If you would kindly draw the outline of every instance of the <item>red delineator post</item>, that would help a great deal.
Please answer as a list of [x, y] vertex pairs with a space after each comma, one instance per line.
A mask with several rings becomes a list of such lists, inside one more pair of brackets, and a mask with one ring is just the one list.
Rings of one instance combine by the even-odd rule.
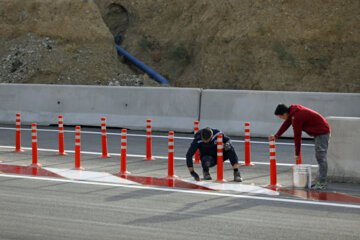
[[76, 126], [75, 129], [75, 168], [73, 169], [78, 170], [83, 170], [85, 169], [81, 167], [81, 128], [80, 126]]
[[102, 154], [101, 158], [108, 158], [111, 156], [108, 153], [107, 137], [106, 124], [106, 119], [107, 118], [103, 117], [101, 119], [101, 125], [102, 141]]
[[269, 140], [269, 149], [270, 167], [270, 184], [267, 186], [272, 187], [279, 187], [281, 186], [277, 184], [277, 179], [276, 160], [276, 150], [275, 141], [275, 137], [271, 136]]
[[299, 160], [296, 160], [296, 164], [302, 164], [302, 155], [300, 150]]
[[37, 125], [36, 123], [32, 123], [31, 131], [32, 141], [32, 164], [29, 166], [34, 167], [41, 167], [41, 164], [38, 163], [38, 152], [37, 135]]
[[15, 145], [15, 149], [14, 152], [23, 152], [23, 150], [21, 148], [21, 117], [20, 113], [17, 113], [16, 116], [16, 130], [15, 143], [16, 141]]
[[121, 134], [121, 163], [120, 172], [117, 174], [130, 174], [130, 172], [128, 172], [126, 168], [127, 150], [127, 131], [126, 129], [122, 129]]
[[245, 125], [245, 143], [244, 141], [245, 147], [245, 154], [244, 159], [245, 157], [245, 163], [241, 165], [246, 166], [250, 166], [255, 165], [251, 163], [251, 159], [250, 142], [250, 123], [246, 122]]
[[[195, 161], [194, 159], [193, 163], [201, 163], [200, 159], [199, 150], [197, 150], [195, 154]], [[194, 136], [199, 130], [199, 121], [194, 121]]]
[[151, 119], [147, 119], [146, 122], [147, 122], [146, 131], [146, 158], [143, 159], [146, 160], [155, 160], [154, 156], [153, 158], [152, 155], [152, 135], [151, 137], [152, 132], [151, 123]]
[[223, 180], [223, 137], [220, 133], [217, 137], [217, 178], [216, 182], [222, 183], [227, 182], [224, 178]]
[[58, 117], [58, 123], [59, 139], [59, 153], [58, 151], [57, 155], [67, 155], [67, 153], [65, 153], [64, 146], [64, 132], [63, 121], [63, 117], [64, 116], [60, 115]]
[[173, 131], [169, 131], [168, 136], [168, 174], [167, 178], [177, 178], [176, 174], [175, 176], [174, 173], [174, 133]]

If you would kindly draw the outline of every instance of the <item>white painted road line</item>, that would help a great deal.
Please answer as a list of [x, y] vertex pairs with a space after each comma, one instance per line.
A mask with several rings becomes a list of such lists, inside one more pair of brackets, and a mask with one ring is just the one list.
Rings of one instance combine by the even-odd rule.
[[122, 178], [114, 176], [114, 175], [104, 172], [85, 171], [81, 170], [62, 169], [46, 167], [42, 168], [51, 172], [55, 173], [68, 179], [77, 180], [93, 181], [102, 182], [114, 183], [127, 184], [132, 184], [139, 185], [139, 183]]
[[202, 181], [189, 180], [179, 179], [182, 180], [182, 181], [197, 185], [216, 190], [223, 191], [230, 191], [242, 193], [262, 194], [267, 195], [275, 196], [280, 195], [280, 193], [276, 191], [269, 189], [257, 186], [247, 185], [239, 183], [236, 184], [232, 183], [221, 183]]
[[200, 191], [179, 189], [159, 187], [140, 186], [136, 185], [130, 185], [111, 183], [107, 183], [84, 181], [79, 181], [63, 179], [59, 179], [44, 177], [37, 177], [17, 175], [7, 174], [0, 174], [0, 177], [9, 177], [13, 178], [26, 179], [46, 181], [61, 182], [68, 183], [83, 184], [103, 186], [109, 186], [126, 188], [137, 189], [144, 189], [157, 191], [170, 192], [174, 192], [179, 193], [200, 195], [213, 196], [217, 196], [234, 198], [245, 199], [249, 199], [263, 201], [281, 202], [297, 204], [311, 205], [329, 207], [336, 207], [345, 208], [360, 209], [360, 205], [322, 202], [301, 200], [281, 198], [269, 197], [252, 196], [236, 194], [223, 193], [207, 191]]
[[[81, 154], [97, 155], [101, 156], [102, 152], [97, 152], [81, 151]], [[38, 148], [38, 151], [49, 152], [57, 152], [60, 150], [56, 149], [52, 149]], [[146, 155], [132, 154], [127, 154], [127, 157], [146, 158]], [[285, 166], [290, 167], [294, 166], [294, 164], [286, 163], [281, 163], [277, 162], [277, 166]], [[268, 165], [271, 163], [267, 162], [256, 162], [252, 161], [252, 163], [260, 165]], [[10, 149], [14, 149], [16, 147], [12, 146], [8, 146], [0, 145], [0, 148]], [[159, 159], [168, 159], [168, 156], [152, 156]], [[186, 161], [186, 158], [182, 157], [174, 157], [175, 160], [181, 160]], [[121, 156], [121, 154], [117, 153], [108, 153], [112, 156]], [[32, 150], [32, 148], [28, 147], [22, 147], [23, 150]], [[73, 150], [65, 150], [65, 152], [70, 153], [75, 153], [75, 151]], [[312, 167], [316, 168], [319, 166], [317, 165], [309, 165]], [[239, 161], [240, 164], [244, 163], [243, 161]], [[224, 162], [229, 162], [228, 160]]]
[[[81, 131], [82, 134], [94, 134], [101, 135], [101, 131], [96, 132], [92, 131]], [[58, 132], [58, 130], [46, 129], [37, 129], [38, 132]], [[142, 134], [127, 134], [127, 136], [138, 137], [145, 137], [148, 135]], [[294, 143], [293, 143], [276, 142], [277, 145], [283, 145], [294, 146]], [[259, 141], [253, 141], [252, 139], [251, 143], [256, 144], [269, 144], [269, 142]], [[173, 138], [178, 139], [191, 140], [194, 138], [188, 137], [176, 137], [176, 136]], [[113, 133], [109, 132], [109, 128], [107, 131], [107, 135], [112, 135], [121, 136], [121, 133]], [[156, 135], [152, 135], [153, 138], [168, 138], [168, 136]], [[0, 127], [0, 130], [15, 130], [15, 128], [4, 127]], [[314, 144], [308, 144], [302, 143], [302, 146], [310, 147], [314, 147]], [[246, 141], [240, 140], [231, 140], [232, 142], [243, 143]], [[75, 133], [75, 131], [71, 130], [64, 130], [64, 134], [66, 132], [71, 133]], [[29, 128], [21, 128], [21, 130], [27, 131], [31, 131], [31, 129]]]

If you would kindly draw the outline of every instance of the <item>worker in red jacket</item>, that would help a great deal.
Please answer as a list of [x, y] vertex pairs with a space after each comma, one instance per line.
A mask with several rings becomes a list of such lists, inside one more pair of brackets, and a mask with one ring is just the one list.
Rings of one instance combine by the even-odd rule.
[[301, 143], [301, 139], [302, 131], [315, 138], [315, 154], [319, 167], [319, 181], [312, 185], [312, 188], [316, 190], [322, 190], [327, 188], [327, 153], [328, 145], [330, 134], [330, 128], [325, 118], [315, 111], [300, 105], [292, 105], [289, 107], [284, 104], [279, 104], [275, 111], [275, 115], [284, 120], [284, 122], [276, 134], [271, 136], [276, 138], [280, 137], [292, 124], [294, 133], [295, 153], [295, 161], [300, 160]]

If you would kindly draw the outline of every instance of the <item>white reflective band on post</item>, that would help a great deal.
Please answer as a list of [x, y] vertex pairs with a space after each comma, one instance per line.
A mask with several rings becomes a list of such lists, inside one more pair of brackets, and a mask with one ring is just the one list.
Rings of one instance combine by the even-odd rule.
[[270, 152], [275, 152], [276, 151], [275, 148], [270, 148]]
[[276, 160], [276, 157], [274, 156], [270, 156], [270, 160]]
[[31, 135], [33, 136], [37, 136], [37, 132], [32, 132]]
[[152, 128], [151, 127], [147, 127], [146, 130], [147, 132], [151, 132], [152, 130]]
[[36, 139], [32, 139], [32, 142], [37, 142], [37, 137]]
[[121, 143], [126, 143], [127, 141], [127, 139], [121, 139]]
[[168, 152], [174, 152], [174, 149], [168, 149]]
[[81, 143], [79, 142], [80, 143], [76, 142], [75, 141], [75, 146], [81, 146]]
[[223, 156], [223, 155], [222, 151], [220, 154], [218, 151], [217, 156]]
[[217, 149], [223, 149], [223, 145], [217, 145]]
[[81, 136], [79, 135], [75, 135], [75, 139], [81, 139]]
[[63, 123], [59, 123], [58, 126], [59, 127], [63, 127]]
[[101, 126], [101, 130], [106, 130], [106, 126]]
[[168, 146], [174, 146], [174, 142], [168, 142]]
[[121, 146], [121, 149], [126, 149], [126, 146]]

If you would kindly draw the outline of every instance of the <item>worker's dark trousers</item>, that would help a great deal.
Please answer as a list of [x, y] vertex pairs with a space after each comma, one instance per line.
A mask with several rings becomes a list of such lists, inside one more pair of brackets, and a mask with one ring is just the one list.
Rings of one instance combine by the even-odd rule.
[[[217, 165], [217, 156], [210, 155], [206, 155], [206, 154], [200, 157], [202, 166], [204, 172], [208, 172], [210, 167]], [[226, 151], [223, 152], [223, 161], [229, 159], [232, 166], [237, 163], [238, 163], [238, 158], [236, 153], [233, 147], [230, 150]]]
[[325, 135], [320, 135], [316, 137], [315, 138], [315, 154], [319, 167], [319, 179], [320, 183], [326, 183], [327, 173], [328, 166], [327, 163], [327, 156], [328, 144], [330, 136], [330, 134], [323, 134]]

